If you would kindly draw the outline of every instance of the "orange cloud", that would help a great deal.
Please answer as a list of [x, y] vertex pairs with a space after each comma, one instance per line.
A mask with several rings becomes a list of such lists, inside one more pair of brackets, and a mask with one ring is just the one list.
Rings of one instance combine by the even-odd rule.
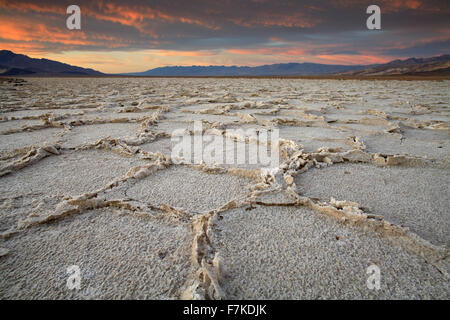
[[[305, 45], [300, 48], [295, 47], [281, 48], [272, 48], [238, 49], [229, 49], [225, 51], [232, 54], [245, 55], [252, 57], [260, 55], [269, 55], [273, 57], [278, 57], [278, 61], [289, 62], [293, 62], [299, 59], [303, 60], [306, 58], [311, 61], [319, 63], [346, 64], [344, 65], [365, 64], [370, 64], [385, 63], [394, 59], [393, 57], [381, 56], [363, 53], [347, 54], [314, 54], [314, 50], [319, 47], [312, 45]], [[330, 45], [331, 47], [335, 47], [337, 45]]]
[[310, 44], [303, 44], [300, 46], [276, 47], [264, 48], [238, 49], [234, 48], [225, 50], [229, 53], [243, 55], [267, 55], [288, 56], [296, 57], [300, 56], [311, 55], [312, 50], [316, 49], [318, 47]]
[[194, 24], [213, 29], [219, 28], [200, 19], [196, 19], [165, 13], [159, 10], [157, 10], [148, 6], [135, 6], [119, 5], [112, 3], [108, 3], [104, 4], [100, 2], [99, 9], [104, 11], [101, 13], [88, 7], [86, 13], [93, 16], [98, 19], [121, 23], [121, 24], [134, 26], [141, 30], [143, 26], [142, 23], [147, 19], [159, 19], [171, 22], [178, 22], [190, 24]]
[[[185, 16], [170, 14], [147, 6], [115, 4], [116, 3], [99, 1], [94, 3], [94, 2], [81, 6], [83, 15], [87, 15], [99, 20], [109, 21], [127, 26], [133, 27], [145, 34], [151, 34], [147, 21], [157, 19], [173, 23], [178, 22], [197, 25], [211, 29], [217, 30], [221, 27], [216, 26], [201, 19], [185, 17]], [[52, 13], [66, 15], [65, 6], [52, 4], [38, 5], [30, 1], [12, 2], [4, 0], [0, 0], [0, 7], [16, 10], [24, 12], [32, 11], [40, 13]], [[158, 36], [153, 34], [155, 38]]]
[[226, 51], [233, 54], [248, 55], [270, 55], [274, 54], [274, 53], [273, 49], [269, 49], [263, 48], [258, 49], [254, 48], [256, 49], [227, 49]]
[[3, 20], [0, 26], [0, 37], [7, 40], [26, 41], [34, 41], [56, 43], [75, 45], [93, 45], [95, 42], [87, 40], [86, 34], [82, 31], [74, 31], [68, 32], [68, 30], [63, 30], [56, 28], [47, 26], [42, 23], [34, 23], [32, 24], [16, 20], [13, 21]]
[[[408, 10], [415, 10], [419, 12], [436, 12], [449, 11], [448, 8], [445, 9], [440, 6], [435, 4], [430, 1], [418, 0], [378, 0], [373, 4], [377, 4], [381, 9], [381, 13], [391, 13], [403, 11]], [[341, 7], [345, 8], [352, 7], [365, 6], [360, 0], [335, 0], [329, 3], [337, 8]], [[369, 5], [367, 3], [366, 7]]]
[[32, 42], [26, 42], [6, 41], [2, 41], [0, 44], [2, 50], [9, 50], [14, 52], [19, 53], [30, 55], [37, 54], [43, 54], [47, 52], [49, 52], [48, 51], [47, 47], [43, 44], [36, 43]]
[[307, 50], [300, 48], [293, 47], [283, 48], [277, 47], [275, 48], [265, 48], [243, 49], [231, 49], [225, 50], [228, 52], [233, 54], [250, 55], [273, 55], [292, 56], [296, 56], [303, 55], [307, 54]]
[[6, 0], [0, 0], [0, 7], [7, 9], [12, 9], [24, 12], [32, 11], [40, 13], [49, 13], [66, 14], [66, 7], [52, 3], [44, 5], [39, 5], [35, 3], [23, 1], [19, 2], [15, 2]]
[[123, 39], [99, 33], [91, 32], [87, 34], [82, 30], [69, 30], [64, 27], [60, 27], [50, 26], [42, 22], [34, 21], [17, 16], [9, 17], [3, 17], [0, 26], [0, 34], [1, 46], [5, 48], [7, 42], [11, 46], [15, 43], [11, 51], [21, 52], [17, 50], [26, 48], [31, 50], [24, 53], [35, 51], [41, 52], [46, 44], [51, 44], [55, 49], [55, 45], [68, 50], [76, 46], [101, 46], [107, 49], [124, 47], [127, 43], [126, 39]]
[[329, 55], [315, 55], [316, 60], [322, 63], [344, 64], [347, 65], [370, 64], [377, 64], [386, 63], [394, 59], [391, 57], [383, 57], [370, 55], [358, 54], [353, 55], [343, 54], [333, 54]]
[[300, 12], [288, 14], [283, 14], [262, 12], [255, 15], [255, 16], [243, 18], [230, 18], [227, 20], [237, 25], [248, 27], [263, 26], [268, 27], [272, 26], [285, 27], [291, 27], [310, 28], [316, 25], [322, 21], [320, 19], [307, 16], [303, 13]]
[[214, 52], [206, 50], [194, 51], [185, 51], [165, 50], [152, 50], [151, 49], [150, 54], [160, 56], [167, 56], [165, 57], [174, 56], [196, 57], [207, 56], [211, 56], [215, 54]]
[[386, 7], [391, 10], [397, 9], [418, 9], [421, 5], [422, 7], [422, 2], [417, 0], [392, 0], [387, 3], [386, 2]]

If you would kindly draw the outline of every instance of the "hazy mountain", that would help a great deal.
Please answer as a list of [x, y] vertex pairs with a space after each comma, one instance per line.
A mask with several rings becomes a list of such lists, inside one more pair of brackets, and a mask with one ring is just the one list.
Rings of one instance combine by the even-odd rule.
[[[373, 65], [334, 65], [310, 63], [291, 63], [264, 65], [253, 67], [244, 66], [240, 67], [236, 66], [172, 66], [155, 68], [144, 72], [121, 74], [121, 75], [144, 76], [297, 76], [320, 75], [367, 76], [404, 75], [450, 75], [450, 54], [428, 58], [412, 58], [404, 60], [395, 60], [385, 64]], [[16, 54], [7, 50], [0, 50], [0, 76], [22, 76], [26, 75], [37, 76], [100, 76], [105, 74], [92, 69], [88, 69], [46, 59], [36, 59], [20, 54]]]
[[0, 76], [3, 75], [13, 76], [18, 75], [54, 76], [75, 75], [104, 75], [100, 72], [92, 69], [83, 68], [47, 59], [34, 59], [22, 54], [16, 54], [7, 50], [0, 50]]
[[379, 65], [372, 67], [363, 69], [344, 72], [340, 72], [339, 75], [362, 76], [399, 75], [450, 75], [450, 55], [444, 55], [428, 58], [411, 58], [404, 60], [395, 60], [388, 63]]
[[175, 66], [161, 67], [142, 72], [125, 74], [127, 75], [140, 76], [284, 76], [307, 75], [322, 75], [340, 72], [357, 70], [366, 68], [369, 66], [361, 66], [333, 65], [310, 63], [286, 63], [284, 64], [279, 64], [265, 65], [253, 67], [244, 66], [240, 67], [236, 66]]

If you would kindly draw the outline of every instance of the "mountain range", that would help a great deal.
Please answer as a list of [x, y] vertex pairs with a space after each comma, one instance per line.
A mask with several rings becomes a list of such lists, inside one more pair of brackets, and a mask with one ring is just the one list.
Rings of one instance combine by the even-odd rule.
[[394, 60], [388, 63], [362, 69], [343, 72], [339, 73], [339, 75], [355, 76], [376, 76], [399, 75], [446, 75], [446, 76], [450, 75], [450, 55], [449, 54], [428, 58], [411, 58], [404, 60]]
[[38, 76], [99, 76], [104, 74], [98, 71], [75, 66], [47, 59], [35, 59], [22, 54], [17, 54], [7, 50], [0, 50], [0, 76], [21, 76], [25, 75]]
[[17, 54], [7, 50], [0, 50], [0, 76], [212, 76], [319, 76], [355, 76], [359, 77], [372, 76], [412, 75], [421, 76], [450, 76], [450, 54], [427, 58], [411, 58], [404, 60], [395, 60], [385, 64], [367, 65], [334, 65], [311, 63], [289, 63], [265, 65], [253, 67], [243, 66], [173, 66], [159, 67], [142, 72], [119, 74], [107, 74], [88, 68], [84, 68], [46, 59], [35, 59], [22, 54]]
[[140, 76], [285, 76], [308, 75], [323, 75], [341, 72], [360, 70], [370, 66], [363, 66], [359, 65], [355, 66], [341, 65], [333, 65], [310, 63], [284, 63], [282, 64], [274, 64], [251, 67], [245, 66], [170, 66], [151, 69], [144, 72], [132, 73], [125, 74], [125, 75]]

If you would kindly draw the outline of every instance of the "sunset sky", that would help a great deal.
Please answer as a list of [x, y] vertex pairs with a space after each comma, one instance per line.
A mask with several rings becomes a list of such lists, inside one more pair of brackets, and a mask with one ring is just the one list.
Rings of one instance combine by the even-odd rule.
[[[62, 0], [22, 1], [0, 0], [0, 48], [38, 58], [46, 58], [110, 73], [145, 71], [152, 68], [171, 65], [255, 65], [290, 62], [310, 62], [334, 64], [362, 64], [381, 63], [400, 58], [433, 56], [450, 52], [450, 1], [416, 0], [337, 0], [333, 1], [255, 0], [230, 0], [212, 1], [204, 0], [106, 1]], [[81, 30], [67, 30], [66, 25], [66, 7], [76, 3], [81, 9]], [[376, 3], [381, 9], [381, 30], [367, 30], [366, 25], [366, 7]]]

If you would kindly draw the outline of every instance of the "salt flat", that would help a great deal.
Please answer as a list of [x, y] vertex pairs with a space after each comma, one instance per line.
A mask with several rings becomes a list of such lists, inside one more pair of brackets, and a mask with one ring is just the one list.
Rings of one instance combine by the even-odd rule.
[[[39, 299], [449, 299], [450, 155], [450, 81], [259, 79], [145, 78], [28, 78], [24, 81], [0, 79], [0, 299]], [[189, 136], [199, 132], [210, 139], [200, 143], [202, 150], [214, 147], [215, 162], [173, 154], [179, 132]], [[276, 165], [259, 163], [261, 156], [252, 148], [257, 143], [248, 132], [278, 132], [277, 142], [264, 142], [263, 147], [277, 146]], [[74, 265], [80, 269], [80, 288], [71, 288], [67, 268]], [[379, 290], [370, 286], [369, 266], [380, 270]], [[239, 162], [238, 150], [245, 150], [245, 162]], [[221, 148], [231, 163], [221, 153], [215, 154]]]

